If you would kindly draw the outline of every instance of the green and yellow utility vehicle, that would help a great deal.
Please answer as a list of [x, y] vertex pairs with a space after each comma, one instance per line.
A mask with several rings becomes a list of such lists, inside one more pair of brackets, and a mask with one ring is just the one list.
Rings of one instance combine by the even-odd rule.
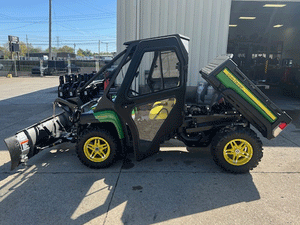
[[187, 104], [185, 99], [186, 95], [189, 38], [177, 34], [133, 41], [125, 43], [126, 48], [98, 72], [85, 82], [72, 87], [72, 96], [65, 98], [57, 98], [54, 104], [62, 108], [63, 112], [22, 130], [5, 140], [11, 157], [11, 170], [16, 167], [44, 149], [63, 142], [76, 142], [76, 150], [78, 157], [83, 164], [92, 168], [101, 168], [108, 167], [116, 160], [117, 156], [126, 157], [127, 153], [133, 151], [136, 160], [140, 160], [159, 151], [160, 143], [173, 138], [183, 141], [188, 146], [206, 147], [210, 146], [211, 152], [216, 163], [225, 170], [234, 173], [245, 173], [257, 166], [263, 155], [262, 148], [262, 143], [250, 125], [254, 127], [267, 139], [275, 138], [291, 121], [290, 117], [275, 105], [241, 72], [229, 56], [220, 56], [200, 71], [203, 77], [215, 90], [217, 94], [209, 104]]

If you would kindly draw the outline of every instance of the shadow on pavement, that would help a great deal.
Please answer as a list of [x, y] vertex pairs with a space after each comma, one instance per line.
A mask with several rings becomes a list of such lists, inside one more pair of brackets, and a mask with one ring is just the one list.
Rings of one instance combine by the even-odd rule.
[[[4, 162], [0, 169], [0, 220], [2, 224], [72, 224], [97, 223], [101, 221], [111, 224], [119, 223], [124, 224], [147, 224], [163, 222], [240, 203], [260, 200], [260, 195], [253, 181], [251, 174], [234, 175], [222, 172], [214, 163], [208, 151], [198, 150], [189, 153], [182, 150], [178, 146], [170, 145], [175, 149], [170, 151], [163, 151], [138, 163], [131, 158], [129, 160], [119, 161], [110, 168], [102, 170], [94, 170], [84, 167], [78, 160], [73, 146], [62, 146], [49, 150], [45, 150], [28, 161], [29, 165], [10, 172], [8, 162]], [[51, 102], [55, 99], [56, 93], [54, 87], [14, 98], [0, 101], [1, 116], [0, 140], [28, 126], [43, 119], [52, 114]], [[294, 146], [288, 140], [283, 143], [281, 139], [277, 142], [263, 142], [271, 146]], [[299, 129], [299, 111], [293, 115], [295, 127]], [[2, 141], [0, 149], [5, 150], [5, 146]], [[290, 111], [294, 112], [299, 109], [295, 108]]]
[[45, 151], [30, 160], [30, 165], [12, 172], [2, 168], [8, 176], [1, 180], [1, 192], [0, 219], [3, 224], [24, 224], [29, 223], [46, 224], [80, 224], [103, 221], [112, 224], [120, 223], [125, 224], [147, 224], [166, 221], [215, 209], [234, 204], [259, 200], [260, 196], [253, 182], [251, 174], [235, 175], [221, 172], [213, 163], [209, 154], [203, 153], [189, 153], [178, 151], [162, 152], [140, 162], [133, 161], [130, 168], [122, 166], [122, 160], [118, 162], [110, 168], [102, 170], [92, 170], [81, 165], [72, 147], [61, 146], [65, 149], [54, 149], [50, 151]]

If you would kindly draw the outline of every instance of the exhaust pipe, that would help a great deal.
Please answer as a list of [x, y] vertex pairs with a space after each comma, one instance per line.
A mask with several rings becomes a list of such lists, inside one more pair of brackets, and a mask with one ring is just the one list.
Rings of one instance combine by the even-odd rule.
[[50, 117], [23, 130], [16, 133], [15, 135], [5, 139], [4, 141], [9, 151], [11, 159], [11, 170], [17, 167], [20, 163], [24, 163], [30, 158], [38, 153], [46, 147], [53, 145], [56, 142], [61, 139], [66, 135], [67, 131], [72, 125], [69, 118], [69, 114], [65, 112], [51, 117]]

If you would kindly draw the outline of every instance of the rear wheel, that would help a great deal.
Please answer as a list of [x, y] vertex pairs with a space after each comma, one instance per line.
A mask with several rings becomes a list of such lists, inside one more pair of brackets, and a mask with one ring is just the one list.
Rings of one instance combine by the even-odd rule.
[[220, 167], [229, 172], [236, 173], [246, 173], [256, 167], [260, 161], [263, 155], [262, 148], [262, 143], [258, 137], [257, 137], [256, 133], [248, 128], [238, 128], [229, 131], [225, 131], [218, 133], [214, 139], [211, 150], [214, 160]]
[[78, 157], [83, 164], [91, 168], [104, 168], [110, 166], [114, 161], [116, 155], [117, 145], [115, 138], [111, 134], [104, 130], [92, 130], [86, 132], [80, 137], [76, 147]]

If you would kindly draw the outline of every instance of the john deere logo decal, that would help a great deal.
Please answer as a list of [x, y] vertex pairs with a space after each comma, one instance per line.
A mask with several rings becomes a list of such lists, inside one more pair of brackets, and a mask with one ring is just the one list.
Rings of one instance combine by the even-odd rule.
[[258, 98], [253, 95], [251, 91], [249, 91], [231, 72], [230, 73], [226, 67], [222, 72], [217, 75], [218, 79], [226, 86], [224, 87], [230, 88], [234, 90], [238, 93], [259, 111], [263, 114], [265, 118], [269, 120], [270, 122], [274, 122], [277, 118]]

